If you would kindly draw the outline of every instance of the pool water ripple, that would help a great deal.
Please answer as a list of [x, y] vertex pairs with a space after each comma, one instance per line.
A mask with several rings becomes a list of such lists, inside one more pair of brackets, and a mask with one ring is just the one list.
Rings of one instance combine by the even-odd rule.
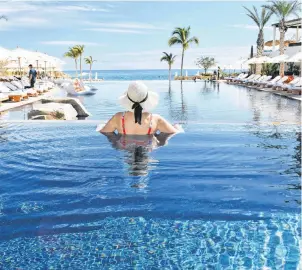
[[[300, 126], [295, 124], [300, 107], [289, 101], [280, 100], [263, 93], [258, 95], [236, 87], [220, 87], [219, 94], [210, 83], [206, 88], [199, 89], [201, 85], [183, 84], [183, 93], [173, 88], [170, 94], [165, 92], [165, 86], [161, 86], [158, 91], [165, 98], [158, 111], [171, 121], [183, 122], [186, 132], [169, 138], [161, 137], [152, 140], [152, 145], [143, 146], [130, 144], [123, 149], [120, 136], [103, 136], [95, 131], [95, 126], [99, 121], [58, 122], [54, 123], [40, 122], [2, 122], [0, 130], [0, 269], [60, 269], [297, 269], [299, 265], [301, 188], [301, 133]], [[108, 93], [110, 86], [125, 90], [125, 83], [114, 84], [107, 81], [104, 89], [91, 98], [83, 98], [93, 112], [93, 119], [105, 120], [117, 107]], [[279, 111], [273, 106], [278, 101]], [[154, 82], [154, 89], [160, 83]]]

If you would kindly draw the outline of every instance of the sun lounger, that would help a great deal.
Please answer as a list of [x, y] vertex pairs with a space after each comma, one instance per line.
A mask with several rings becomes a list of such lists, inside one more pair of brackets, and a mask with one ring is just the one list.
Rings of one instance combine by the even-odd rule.
[[252, 85], [256, 84], [260, 82], [267, 77], [265, 76], [267, 75], [262, 75], [264, 76], [261, 76], [248, 82], [247, 81], [247, 85]]
[[8, 94], [9, 100], [15, 102], [19, 102], [23, 99], [27, 99], [28, 98], [27, 94], [24, 93], [20, 91], [14, 91], [9, 93]]
[[241, 79], [236, 80], [237, 83], [243, 83], [245, 81], [253, 79], [253, 78], [257, 75], [253, 74], [249, 76]]
[[282, 87], [284, 82], [288, 79], [288, 76], [284, 76], [279, 80], [273, 85], [272, 84], [272, 89], [278, 90], [277, 89]]
[[276, 83], [282, 79], [282, 77], [280, 76], [278, 76], [276, 77], [265, 84], [264, 88], [268, 88], [272, 87]]
[[4, 101], [10, 100], [9, 99], [9, 98], [7, 94], [0, 93], [0, 103]]
[[246, 79], [248, 76], [248, 74], [244, 74], [239, 78], [235, 78], [231, 81], [234, 82], [238, 82], [240, 80]]
[[256, 83], [255, 86], [256, 87], [260, 87], [265, 85], [270, 81], [271, 81], [272, 76], [266, 76], [266, 78], [265, 78], [261, 81]]
[[256, 75], [251, 78], [249, 78], [247, 79], [242, 81], [243, 84], [247, 84], [253, 81], [257, 80], [262, 76], [260, 75]]
[[238, 76], [234, 77], [226, 77], [224, 78], [228, 81], [227, 82], [242, 78], [245, 74], [243, 73], [239, 74]]
[[292, 87], [293, 87], [300, 82], [301, 78], [299, 77], [294, 78], [292, 81], [291, 81], [288, 83], [283, 83], [282, 86], [280, 82], [280, 88], [285, 91], [291, 88]]
[[299, 79], [298, 82], [294, 83], [296, 84], [291, 84], [289, 83], [286, 89], [289, 93], [296, 93], [301, 94], [302, 80], [302, 78], [297, 78]]

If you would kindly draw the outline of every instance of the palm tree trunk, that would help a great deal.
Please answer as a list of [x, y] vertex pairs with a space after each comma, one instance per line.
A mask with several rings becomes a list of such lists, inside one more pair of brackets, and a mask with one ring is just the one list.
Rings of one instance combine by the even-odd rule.
[[91, 76], [92, 64], [90, 64], [90, 69], [89, 78], [91, 82]]
[[[264, 30], [260, 29], [258, 34], [257, 43], [257, 57], [261, 57], [263, 53], [264, 45], [264, 40], [263, 31]], [[260, 64], [256, 64], [256, 72], [254, 73], [258, 74], [261, 74], [262, 65]]]
[[184, 49], [183, 47], [182, 53], [181, 66], [181, 76], [183, 76], [183, 67], [184, 53]]
[[[284, 53], [284, 47], [285, 31], [284, 23], [285, 22], [281, 21], [281, 25], [279, 26], [280, 34], [280, 46], [279, 44], [280, 55], [283, 55]], [[282, 61], [280, 64], [280, 76], [284, 76], [284, 64]]]
[[80, 77], [82, 80], [82, 55], [80, 55]]
[[169, 85], [171, 81], [171, 65], [169, 65]]
[[77, 79], [78, 78], [78, 74], [77, 65], [77, 59], [75, 59], [75, 63], [76, 75]]

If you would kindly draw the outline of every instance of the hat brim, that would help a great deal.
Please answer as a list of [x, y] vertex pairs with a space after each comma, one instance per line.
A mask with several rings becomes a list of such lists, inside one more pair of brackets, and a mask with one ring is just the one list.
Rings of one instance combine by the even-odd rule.
[[[152, 91], [148, 91], [148, 99], [144, 102], [139, 104], [142, 106], [144, 112], [145, 111], [150, 111], [156, 107], [158, 105], [159, 97], [157, 93]], [[127, 94], [127, 90], [123, 95], [118, 98], [118, 99], [120, 103], [125, 109], [129, 111], [133, 111], [132, 107], [133, 105], [133, 103], [128, 99]]]

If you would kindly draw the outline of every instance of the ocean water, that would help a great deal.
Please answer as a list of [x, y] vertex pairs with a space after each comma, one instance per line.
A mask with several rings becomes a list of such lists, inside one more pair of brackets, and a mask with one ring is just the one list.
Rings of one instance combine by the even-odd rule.
[[[119, 81], [130, 80], [168, 80], [168, 70], [92, 70], [92, 78], [95, 78], [96, 72], [99, 79]], [[197, 72], [204, 73], [204, 70], [200, 69], [183, 69], [183, 75], [189, 74], [187, 76], [192, 76], [197, 74]], [[176, 73], [180, 76], [180, 69], [172, 69], [170, 74], [173, 78]], [[241, 72], [241, 70], [233, 69], [230, 70], [225, 68], [224, 72], [228, 74], [230, 73]], [[76, 71], [63, 71], [72, 77], [76, 77]], [[83, 78], [89, 78], [89, 70], [84, 70], [85, 76], [84, 74]], [[215, 69], [210, 69], [207, 71], [212, 73]]]
[[[174, 136], [138, 137], [112, 135], [107, 137], [94, 131], [96, 124], [107, 120], [113, 113], [122, 109], [116, 102], [117, 97], [127, 88], [128, 81], [112, 82], [96, 83], [99, 89], [94, 96], [81, 97], [81, 100], [93, 115], [85, 121], [70, 122], [66, 121], [49, 122], [2, 121], [0, 127], [0, 173], [1, 177], [0, 200], [0, 269], [299, 269], [301, 226], [300, 216], [301, 206], [301, 152], [300, 103], [270, 94], [235, 86], [206, 82], [173, 82], [170, 91], [167, 81], [146, 81], [147, 85], [159, 93], [160, 103], [156, 111], [171, 121], [183, 124], [185, 132]], [[14, 111], [14, 120], [26, 112]]]

